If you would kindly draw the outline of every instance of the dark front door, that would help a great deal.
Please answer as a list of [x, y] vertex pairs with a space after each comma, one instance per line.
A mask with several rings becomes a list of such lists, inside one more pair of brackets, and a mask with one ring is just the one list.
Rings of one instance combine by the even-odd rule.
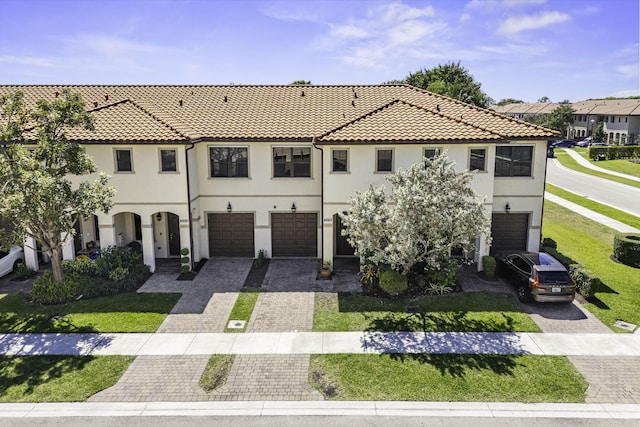
[[347, 236], [342, 236], [342, 231], [344, 228], [340, 217], [337, 213], [334, 217], [334, 224], [336, 247], [336, 256], [354, 256], [355, 251], [354, 247], [351, 246], [347, 240]]
[[317, 257], [317, 251], [318, 218], [316, 213], [271, 213], [272, 239], [272, 251], [273, 257]]
[[490, 252], [492, 255], [499, 251], [515, 249], [516, 250], [526, 250], [527, 246], [528, 234], [529, 214], [513, 213], [504, 214], [495, 212], [492, 216], [492, 224], [491, 228], [492, 240], [492, 244]]
[[255, 257], [254, 242], [254, 213], [213, 213], [208, 215], [209, 251], [211, 257], [217, 257], [221, 256], [232, 257]]
[[168, 213], [168, 221], [169, 243], [169, 256], [180, 256], [180, 241], [179, 218], [176, 214]]

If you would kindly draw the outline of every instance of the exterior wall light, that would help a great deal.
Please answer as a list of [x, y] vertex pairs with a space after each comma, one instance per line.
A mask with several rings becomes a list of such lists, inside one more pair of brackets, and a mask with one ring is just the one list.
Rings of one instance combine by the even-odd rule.
[[296, 213], [297, 209], [296, 204], [295, 206], [295, 202], [294, 202], [291, 207], [291, 211], [292, 213]]
[[232, 207], [229, 201], [227, 207], [227, 212], [230, 213], [232, 212]]
[[508, 202], [507, 203], [505, 207], [505, 211], [508, 215], [510, 213], [511, 209], [511, 208]]
[[159, 211], [156, 215], [156, 219], [158, 222], [161, 221], [162, 217], [161, 213]]

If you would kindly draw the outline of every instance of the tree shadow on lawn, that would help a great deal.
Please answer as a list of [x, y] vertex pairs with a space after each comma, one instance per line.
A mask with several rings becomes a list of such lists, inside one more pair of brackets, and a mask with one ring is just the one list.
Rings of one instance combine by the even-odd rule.
[[[513, 320], [510, 316], [503, 314], [501, 320], [479, 320], [467, 318], [465, 312], [433, 314], [417, 313], [408, 314], [390, 313], [381, 318], [371, 318], [371, 325], [366, 331], [364, 344], [368, 351], [387, 355], [393, 360], [404, 361], [410, 358], [420, 363], [427, 363], [438, 369], [442, 375], [447, 374], [457, 377], [463, 377], [468, 370], [490, 370], [497, 374], [513, 376], [513, 371], [518, 365], [517, 358], [528, 353], [522, 346], [514, 331]], [[461, 333], [455, 331], [477, 332], [473, 334]], [[416, 333], [394, 331], [421, 331]], [[488, 330], [502, 333], [483, 332]]]
[[21, 393], [25, 395], [33, 393], [36, 388], [51, 381], [70, 373], [82, 370], [95, 357], [87, 356], [0, 356], [0, 389], [0, 397], [8, 395], [11, 387], [23, 387]]

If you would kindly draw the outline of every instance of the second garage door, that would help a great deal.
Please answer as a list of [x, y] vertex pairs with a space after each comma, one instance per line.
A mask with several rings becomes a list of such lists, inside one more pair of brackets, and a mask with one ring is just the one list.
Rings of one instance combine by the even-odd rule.
[[527, 249], [528, 232], [529, 214], [519, 214], [515, 213], [503, 214], [498, 214], [494, 213], [492, 216], [492, 224], [491, 228], [492, 240], [492, 244], [490, 252], [492, 255], [499, 251], [508, 249], [525, 250]]
[[213, 213], [208, 215], [209, 252], [211, 257], [221, 256], [234, 257], [255, 257], [254, 244], [254, 215], [251, 213]]
[[272, 257], [317, 257], [317, 240], [318, 226], [316, 213], [297, 213], [293, 214], [285, 213], [271, 213], [272, 239]]

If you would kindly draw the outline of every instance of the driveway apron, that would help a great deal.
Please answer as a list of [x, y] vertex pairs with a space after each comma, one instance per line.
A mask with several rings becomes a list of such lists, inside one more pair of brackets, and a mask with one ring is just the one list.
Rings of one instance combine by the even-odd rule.
[[[228, 318], [238, 294], [251, 267], [253, 259], [227, 258], [208, 260], [193, 281], [176, 281], [176, 274], [154, 274], [138, 292], [182, 292], [182, 296], [172, 311], [158, 329], [158, 333], [219, 332], [223, 332]], [[209, 359], [209, 355], [174, 355], [172, 356], [138, 356], [117, 384], [91, 397], [88, 401], [196, 401], [211, 400], [212, 396], [204, 392], [199, 385], [199, 380]]]

